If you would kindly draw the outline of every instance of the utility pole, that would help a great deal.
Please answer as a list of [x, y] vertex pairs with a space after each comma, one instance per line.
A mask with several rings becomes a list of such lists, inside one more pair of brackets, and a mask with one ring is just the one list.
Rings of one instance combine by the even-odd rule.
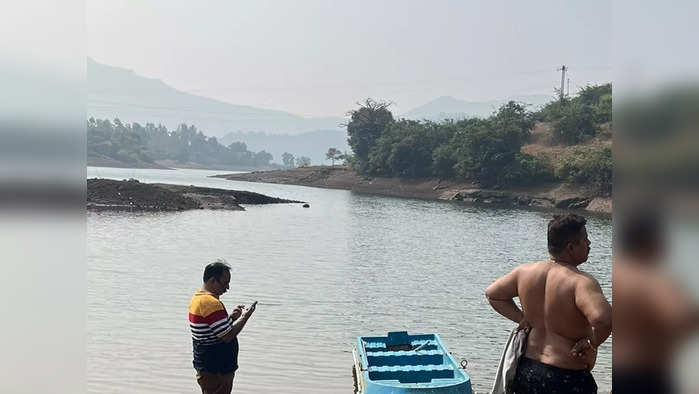
[[568, 68], [564, 65], [561, 65], [563, 66], [559, 69], [558, 70], [562, 71], [561, 81], [560, 92], [559, 90], [560, 97], [560, 101], [562, 102], [564, 97], [564, 93], [565, 73], [567, 69]]

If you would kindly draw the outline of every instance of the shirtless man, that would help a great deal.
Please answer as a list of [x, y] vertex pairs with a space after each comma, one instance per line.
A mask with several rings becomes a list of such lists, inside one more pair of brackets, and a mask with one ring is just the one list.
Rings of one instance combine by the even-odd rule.
[[[525, 354], [519, 361], [513, 388], [517, 394], [536, 393], [597, 393], [597, 386], [590, 372], [596, 361], [596, 348], [607, 339], [612, 329], [611, 307], [604, 296], [598, 283], [592, 276], [579, 270], [578, 266], [587, 260], [591, 244], [587, 236], [584, 217], [573, 214], [554, 217], [548, 224], [548, 248], [551, 258], [547, 260], [521, 265], [497, 280], [487, 288], [486, 295], [491, 305], [498, 313], [519, 324], [520, 328], [530, 328]], [[514, 303], [514, 297], [519, 297], [522, 310]]]

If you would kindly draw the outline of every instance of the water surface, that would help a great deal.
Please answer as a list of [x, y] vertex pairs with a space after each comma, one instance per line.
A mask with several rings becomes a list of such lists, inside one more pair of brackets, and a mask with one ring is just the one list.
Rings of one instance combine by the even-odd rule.
[[[175, 213], [88, 213], [88, 386], [91, 393], [192, 393], [198, 390], [192, 368], [187, 306], [192, 293], [201, 286], [202, 267], [216, 258], [225, 258], [233, 267], [231, 290], [221, 298], [230, 310], [235, 304], [259, 300], [258, 309], [239, 338], [241, 350], [234, 391], [241, 393], [351, 393], [351, 346], [357, 335], [378, 335], [395, 330], [438, 333], [449, 350], [459, 359], [469, 359], [468, 371], [477, 392], [489, 391], [504, 342], [513, 325], [492, 310], [482, 294], [489, 283], [520, 263], [546, 257], [546, 224], [552, 213], [546, 212], [469, 206], [459, 203], [395, 198], [316, 188], [231, 181], [206, 177], [220, 171], [186, 170], [123, 169], [88, 167], [87, 176], [118, 179], [135, 178], [145, 182], [162, 182], [253, 191], [268, 195], [310, 202], [310, 210], [297, 204], [248, 206], [246, 211], [219, 211], [199, 210]], [[587, 230], [593, 245], [589, 261], [581, 267], [599, 279], [608, 299], [611, 295], [611, 220], [590, 216]], [[601, 349], [594, 372], [601, 392], [611, 387], [611, 351], [609, 341]]]

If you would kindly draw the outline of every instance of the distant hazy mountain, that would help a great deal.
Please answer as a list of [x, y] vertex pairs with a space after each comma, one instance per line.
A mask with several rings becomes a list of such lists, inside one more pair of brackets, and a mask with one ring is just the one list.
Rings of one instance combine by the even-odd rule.
[[287, 151], [296, 157], [305, 156], [309, 157], [314, 165], [325, 163], [329, 165], [330, 161], [325, 160], [325, 154], [331, 146], [344, 152], [351, 152], [347, 143], [347, 133], [343, 130], [319, 130], [296, 135], [271, 135], [263, 133], [230, 133], [220, 139], [220, 143], [227, 145], [233, 142], [244, 142], [249, 150], [257, 152], [263, 150], [273, 155], [273, 162], [282, 163], [282, 154]]
[[515, 96], [506, 99], [481, 102], [473, 102], [461, 100], [448, 96], [442, 96], [423, 105], [413, 109], [400, 116], [409, 119], [421, 120], [426, 119], [434, 121], [440, 121], [446, 119], [462, 119], [472, 117], [486, 117], [490, 115], [502, 105], [511, 100], [531, 104], [530, 109], [535, 110], [539, 108], [546, 103], [553, 100], [553, 96], [545, 95], [528, 95], [526, 96]]
[[331, 129], [340, 130], [339, 124], [343, 122], [343, 118], [305, 118], [285, 112], [232, 104], [183, 92], [167, 85], [160, 80], [143, 77], [130, 70], [104, 65], [87, 58], [87, 117], [112, 119], [117, 117], [126, 122], [131, 122], [163, 124], [170, 129], [174, 129], [181, 123], [193, 124], [207, 135], [220, 137], [232, 132], [263, 132], [275, 134], [297, 134], [320, 129]]

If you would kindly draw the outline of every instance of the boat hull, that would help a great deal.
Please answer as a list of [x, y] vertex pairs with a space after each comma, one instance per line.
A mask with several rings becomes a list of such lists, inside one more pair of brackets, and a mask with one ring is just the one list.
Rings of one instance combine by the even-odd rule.
[[409, 335], [405, 332], [393, 332], [384, 337], [358, 337], [353, 352], [354, 363], [353, 368], [354, 392], [360, 394], [400, 394], [404, 393], [425, 394], [472, 394], [470, 379], [464, 370], [460, 368], [449, 352], [445, 348], [437, 334], [429, 334]]

